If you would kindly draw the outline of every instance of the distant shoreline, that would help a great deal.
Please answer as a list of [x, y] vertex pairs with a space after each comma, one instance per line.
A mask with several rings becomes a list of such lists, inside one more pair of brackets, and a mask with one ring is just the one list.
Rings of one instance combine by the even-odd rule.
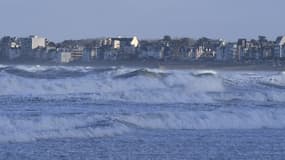
[[273, 66], [275, 65], [271, 62], [256, 64], [251, 63], [247, 64], [242, 63], [240, 64], [226, 63], [204, 62], [189, 62], [185, 61], [181, 62], [175, 62], [153, 61], [100, 61], [96, 61], [98, 62], [88, 63], [76, 63], [62, 64], [43, 62], [24, 62], [26, 63], [20, 62], [0, 62], [0, 64], [5, 65], [29, 65], [52, 66], [78, 66], [105, 67], [123, 67], [146, 68], [158, 69], [175, 70], [191, 70], [195, 69], [208, 70], [221, 70], [236, 71], [240, 70], [249, 71], [285, 71], [285, 64], [284, 62], [279, 65], [280, 66]]

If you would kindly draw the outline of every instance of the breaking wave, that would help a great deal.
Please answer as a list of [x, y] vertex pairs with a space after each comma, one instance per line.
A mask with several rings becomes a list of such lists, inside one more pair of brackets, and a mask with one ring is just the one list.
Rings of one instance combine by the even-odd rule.
[[20, 67], [6, 67], [0, 68], [0, 72], [6, 72], [6, 73], [20, 77], [26, 78], [43, 79], [55, 79], [74, 78], [86, 76], [90, 74], [93, 74], [105, 72], [114, 70], [117, 68], [90, 68], [86, 67], [86, 68], [81, 67], [76, 69], [70, 69], [66, 67], [56, 67], [46, 68], [42, 68], [39, 66], [34, 68]]
[[[13, 69], [10, 68], [0, 73], [0, 95], [29, 95], [33, 96], [50, 95], [84, 94], [88, 93], [92, 99], [97, 100], [123, 101], [132, 102], [161, 103], [194, 103], [201, 102], [201, 98], [205, 103], [214, 101], [208, 94], [210, 92], [223, 92], [224, 88], [222, 79], [218, 77], [197, 77], [192, 75], [188, 72], [170, 71], [164, 71], [152, 69], [141, 69], [137, 70], [125, 68], [117, 69], [101, 69], [102, 72], [98, 73], [98, 69], [92, 68], [85, 69], [87, 68], [72, 69], [67, 71], [59, 68], [27, 70]], [[62, 79], [58, 77], [61, 76], [66, 77]], [[35, 74], [38, 77], [35, 79]]]
[[[105, 68], [85, 67], [71, 67], [55, 66], [51, 67], [39, 66], [0, 66], [0, 142], [11, 142], [34, 141], [44, 139], [71, 138], [91, 138], [122, 135], [139, 130], [200, 130], [215, 129], [219, 130], [228, 129], [251, 129], [272, 128], [285, 129], [285, 124], [285, 94], [283, 86], [285, 86], [285, 74], [276, 72], [218, 71], [176, 70], [144, 69], [116, 67]], [[75, 99], [84, 99], [77, 104]]]
[[46, 139], [67, 138], [87, 138], [102, 137], [119, 135], [130, 131], [130, 129], [124, 125], [115, 123], [109, 124], [102, 121], [96, 117], [93, 116], [81, 117], [76, 116], [72, 117], [58, 117], [46, 116], [30, 119], [19, 119], [4, 117], [0, 117], [0, 142], [17, 142], [34, 141], [42, 139]]
[[126, 79], [139, 76], [151, 77], [156, 78], [163, 78], [168, 76], [169, 74], [161, 72], [158, 72], [150, 71], [146, 69], [138, 69], [140, 70], [131, 71], [131, 72], [116, 76], [114, 77], [117, 79]]
[[218, 72], [209, 70], [193, 71], [162, 70], [156, 69], [137, 69], [112, 67], [108, 68], [82, 67], [67, 67], [57, 66], [53, 67], [35, 66], [0, 66], [0, 95], [31, 96], [49, 96], [53, 95], [59, 97], [71, 94], [84, 94], [95, 101], [117, 101], [147, 103], [207, 103], [242, 100], [245, 101], [270, 102], [285, 102], [284, 94], [285, 82], [285, 78], [284, 73], [273, 73], [227, 72]]
[[265, 128], [276, 129], [285, 129], [285, 123], [285, 109], [251, 109], [239, 108], [237, 109], [218, 109], [210, 111], [200, 111], [170, 112], [136, 113], [138, 114], [133, 113], [117, 115], [106, 114], [105, 116], [97, 115], [90, 115], [64, 116], [58, 117], [54, 116], [30, 117], [29, 119], [13, 117], [0, 117], [0, 142], [18, 142], [33, 141], [45, 139], [72, 138], [94, 138], [118, 136], [134, 132], [138, 129], [161, 130], [203, 130], [214, 129], [218, 130], [237, 129], [261, 129]]

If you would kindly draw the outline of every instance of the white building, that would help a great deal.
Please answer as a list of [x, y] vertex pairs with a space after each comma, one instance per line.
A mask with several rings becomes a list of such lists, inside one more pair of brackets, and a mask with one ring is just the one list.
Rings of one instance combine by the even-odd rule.
[[32, 49], [41, 48], [45, 48], [46, 46], [46, 38], [41, 37], [37, 36], [30, 36], [31, 42], [31, 47]]
[[276, 41], [275, 50], [274, 48], [275, 56], [275, 57], [280, 58], [284, 58], [285, 56], [285, 36], [280, 36], [282, 37], [278, 37]]
[[46, 38], [41, 37], [37, 36], [31, 36], [27, 38], [19, 38], [20, 44], [21, 44], [21, 48], [24, 50], [32, 50], [38, 48], [45, 48], [46, 46]]
[[137, 48], [139, 45], [139, 41], [137, 37], [135, 36], [131, 38], [120, 38], [122, 37], [114, 38], [108, 38], [103, 41], [103, 45], [111, 46], [114, 49], [118, 49], [126, 47], [132, 47]]
[[72, 60], [72, 53], [70, 52], [61, 51], [63, 52], [59, 52], [56, 60], [57, 63], [70, 63]]

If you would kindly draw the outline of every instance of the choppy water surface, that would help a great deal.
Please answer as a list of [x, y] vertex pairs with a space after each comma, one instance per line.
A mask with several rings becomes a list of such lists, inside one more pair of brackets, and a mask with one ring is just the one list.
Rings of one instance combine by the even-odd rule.
[[285, 72], [229, 71], [181, 70], [165, 70], [115, 67], [105, 68], [83, 67], [64, 67], [56, 66], [52, 67], [36, 66], [0, 66], [0, 159], [125, 159], [243, 159], [283, 159], [285, 152]]

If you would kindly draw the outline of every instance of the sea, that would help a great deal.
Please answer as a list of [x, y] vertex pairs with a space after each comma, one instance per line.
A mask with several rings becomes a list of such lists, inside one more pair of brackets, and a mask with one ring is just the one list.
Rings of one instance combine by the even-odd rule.
[[0, 65], [0, 160], [124, 160], [248, 160], [285, 160], [285, 72], [275, 71], [256, 71], [204, 70], [190, 69], [186, 70], [172, 69], [161, 69], [121, 67], [46, 66], [34, 65]]

